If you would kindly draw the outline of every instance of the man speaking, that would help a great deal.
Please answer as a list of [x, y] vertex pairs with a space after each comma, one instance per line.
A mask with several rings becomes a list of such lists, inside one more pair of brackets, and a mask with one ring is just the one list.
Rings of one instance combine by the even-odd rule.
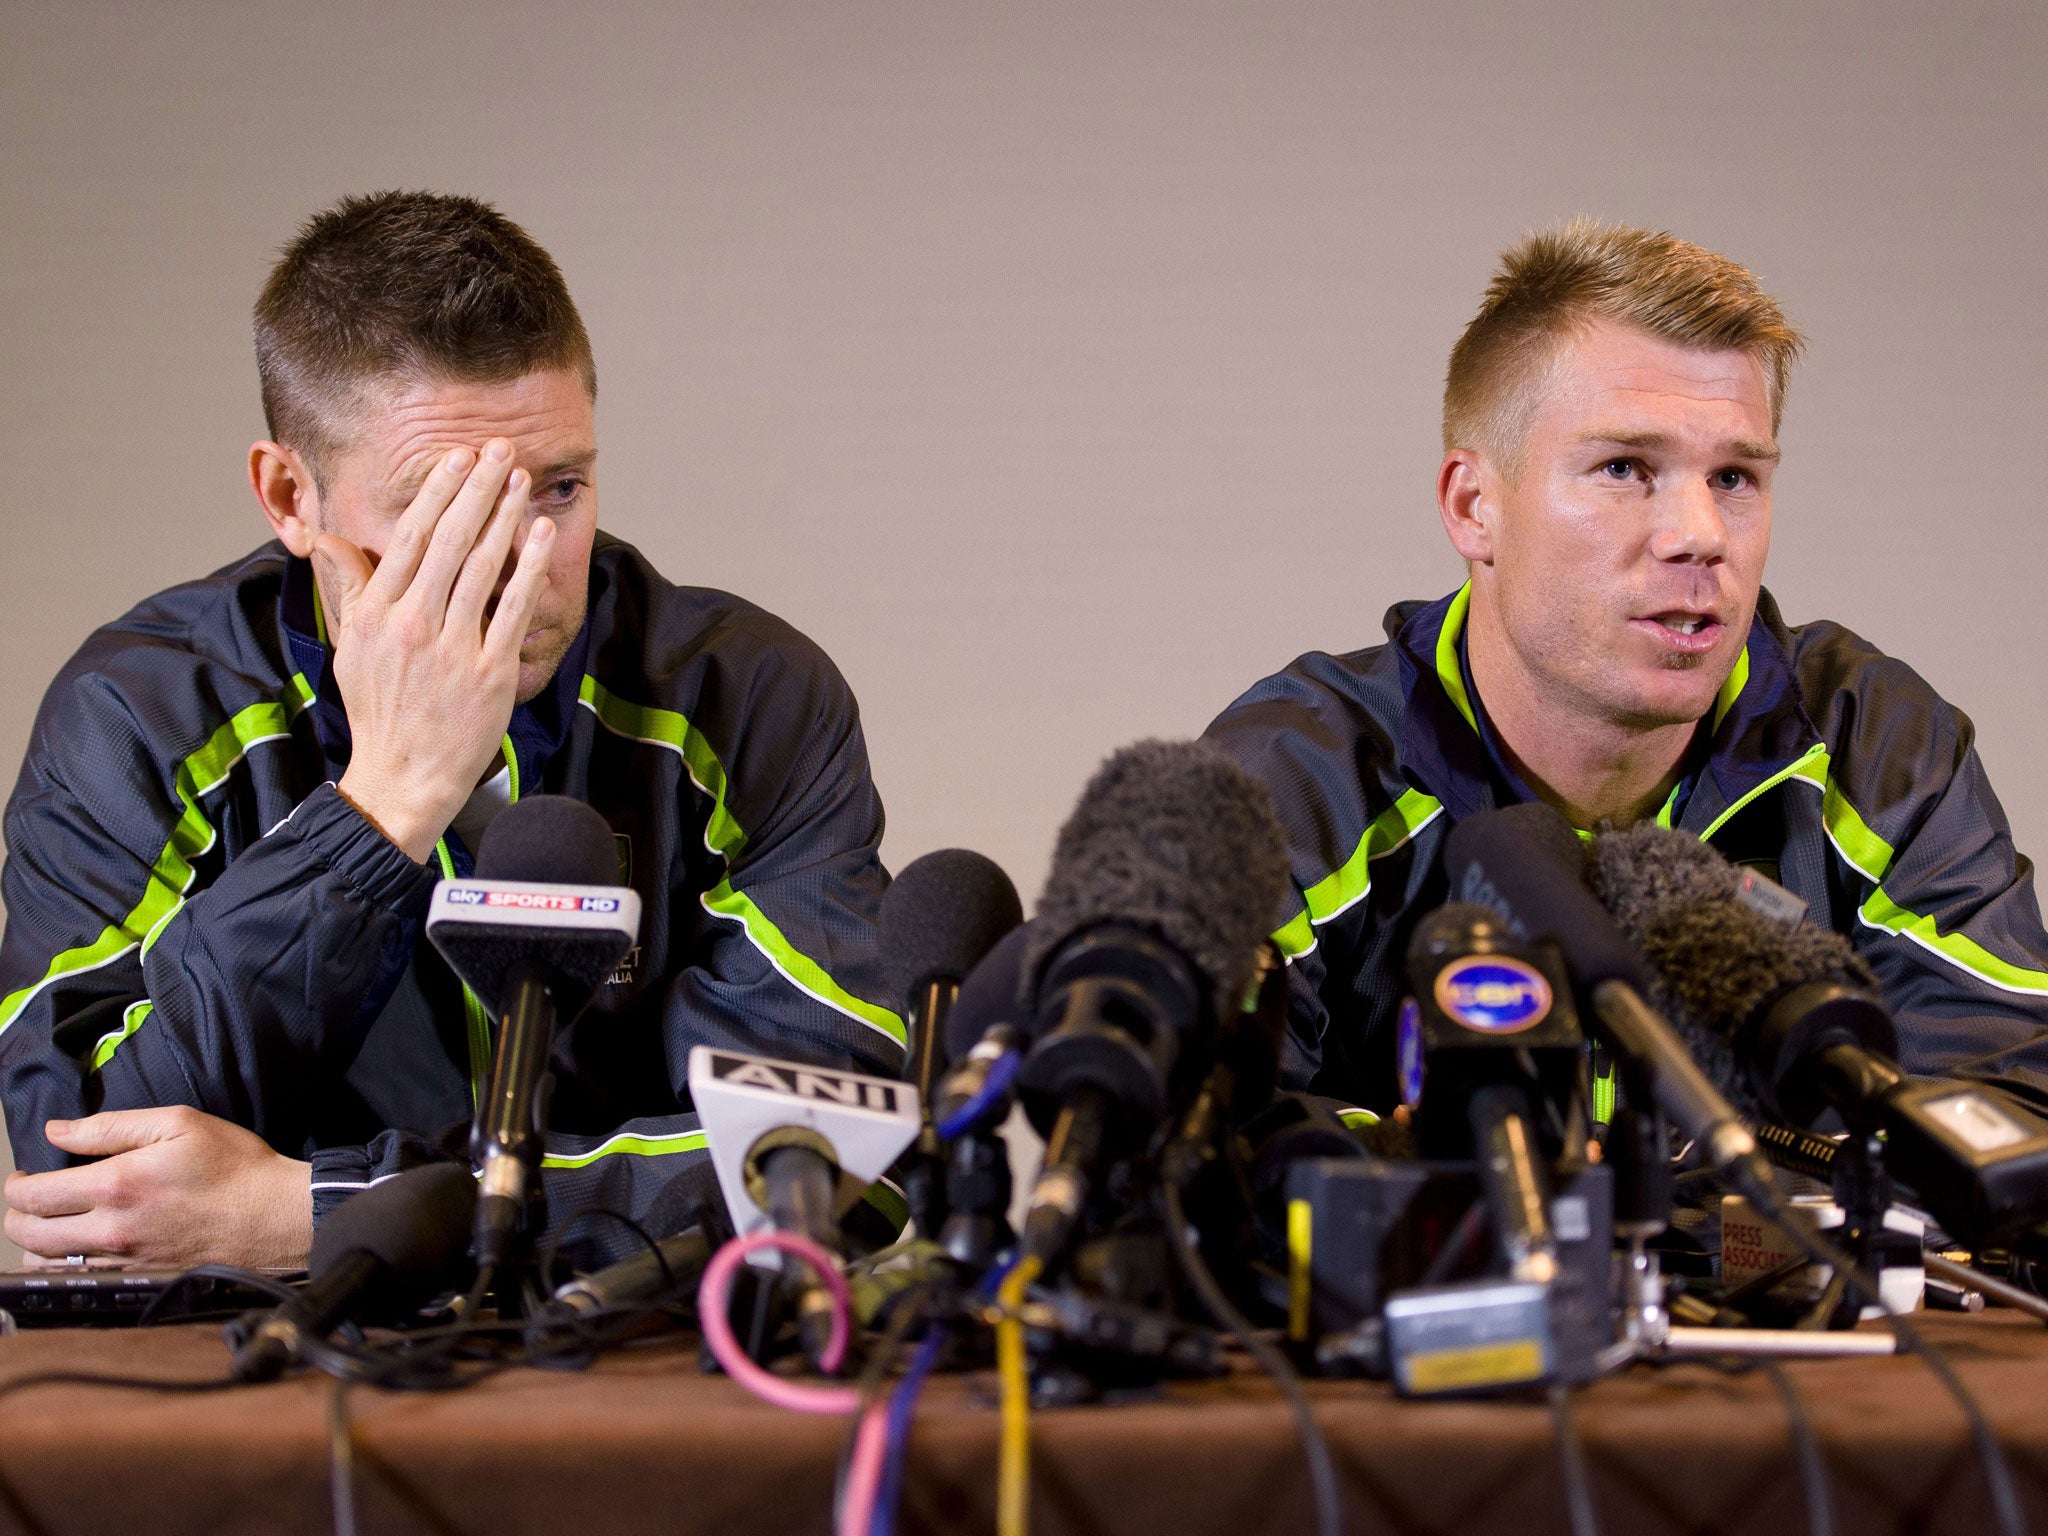
[[465, 874], [492, 815], [527, 793], [568, 793], [593, 805], [613, 828], [621, 877], [645, 902], [640, 942], [553, 1053], [557, 1083], [543, 1174], [556, 1215], [592, 1199], [631, 1212], [704, 1143], [686, 1094], [686, 1058], [698, 1042], [895, 1071], [903, 1026], [883, 1005], [871, 923], [886, 881], [876, 853], [883, 823], [852, 693], [819, 649], [784, 623], [730, 594], [669, 585], [634, 549], [597, 531], [594, 358], [580, 317], [550, 256], [493, 208], [466, 198], [406, 193], [348, 199], [313, 218], [282, 254], [256, 306], [256, 352], [270, 437], [250, 449], [249, 481], [276, 540], [219, 573], [163, 592], [93, 635], [48, 690], [5, 822], [7, 927], [0, 955], [0, 1091], [19, 1169], [7, 1187], [6, 1234], [30, 1253], [160, 1264], [303, 1262], [317, 1212], [467, 1127], [490, 1066], [493, 1023], [420, 935], [432, 883]]
[[1670, 235], [1579, 221], [1512, 248], [1448, 363], [1436, 500], [1470, 580], [1443, 600], [1399, 604], [1386, 617], [1387, 644], [1341, 655], [1312, 653], [1254, 687], [1214, 721], [1208, 734], [1268, 780], [1290, 835], [1297, 908], [1276, 937], [1292, 961], [1297, 1068], [1329, 1093], [1383, 1109], [1394, 1095], [1394, 1015], [1406, 987], [1401, 962], [1414, 920], [1446, 898], [1437, 855], [1446, 826], [1482, 808], [1541, 799], [1584, 828], [1656, 818], [1779, 880], [1807, 902], [1811, 919], [1853, 936], [1897, 1014], [1906, 1068], [1993, 1076], [2048, 1103], [2048, 946], [2031, 877], [1972, 745], [1971, 723], [1910, 670], [1833, 622], [1788, 625], [1761, 583], [1769, 542], [1779, 419], [1800, 337], [1745, 268]]

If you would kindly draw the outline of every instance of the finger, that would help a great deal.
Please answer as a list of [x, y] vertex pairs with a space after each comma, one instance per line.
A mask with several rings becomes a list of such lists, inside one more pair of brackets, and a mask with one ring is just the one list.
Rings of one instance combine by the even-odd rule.
[[373, 568], [362, 549], [338, 535], [320, 534], [315, 541], [312, 558], [320, 578], [319, 586], [324, 598], [331, 601], [335, 611], [330, 615], [329, 634], [339, 633], [343, 629], [373, 576]]
[[447, 621], [450, 626], [461, 626], [470, 634], [481, 634], [485, 607], [504, 572], [517, 528], [527, 515], [530, 504], [531, 476], [523, 469], [515, 469], [508, 478], [503, 496], [482, 534], [464, 562], [449, 600]]
[[10, 1209], [0, 1220], [0, 1229], [8, 1239], [27, 1252], [58, 1260], [71, 1255], [117, 1255], [124, 1251], [118, 1225], [99, 1213], [51, 1218], [38, 1217]]
[[485, 443], [483, 453], [436, 525], [411, 585], [407, 588], [407, 599], [430, 625], [443, 622], [449, 598], [458, 573], [469, 556], [499, 500], [512, 469], [510, 443], [501, 437]]
[[10, 1208], [33, 1216], [54, 1217], [83, 1214], [99, 1205], [97, 1164], [30, 1175], [15, 1174], [5, 1184], [5, 1201]]
[[495, 654], [517, 656], [546, 583], [549, 558], [557, 530], [551, 518], [541, 517], [532, 524], [513, 575], [500, 597], [485, 638], [486, 649]]
[[469, 447], [456, 447], [443, 455], [394, 526], [369, 587], [369, 595], [385, 604], [395, 603], [407, 590], [446, 508], [463, 488], [475, 458]]
[[74, 1121], [53, 1120], [46, 1122], [45, 1136], [52, 1145], [79, 1156], [106, 1156], [145, 1146], [182, 1134], [189, 1128], [180, 1107], [155, 1107], [135, 1110], [106, 1111]]

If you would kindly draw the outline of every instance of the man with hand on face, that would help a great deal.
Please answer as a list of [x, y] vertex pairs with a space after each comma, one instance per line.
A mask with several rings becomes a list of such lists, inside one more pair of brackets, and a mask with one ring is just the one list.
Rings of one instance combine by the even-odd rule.
[[557, 1044], [544, 1183], [555, 1216], [591, 1201], [632, 1213], [705, 1146], [685, 1087], [688, 1049], [702, 1042], [893, 1073], [901, 1062], [903, 1025], [885, 1006], [871, 923], [887, 880], [876, 853], [883, 825], [853, 697], [825, 655], [789, 626], [728, 593], [668, 585], [638, 553], [596, 529], [595, 369], [586, 333], [555, 264], [524, 232], [484, 203], [424, 193], [349, 198], [311, 220], [279, 260], [256, 307], [257, 354], [270, 437], [250, 450], [249, 480], [277, 540], [215, 575], [164, 592], [93, 635], [48, 691], [6, 820], [6, 936], [0, 952], [0, 1092], [19, 1170], [6, 1185], [5, 1233], [33, 1256], [158, 1264], [302, 1264], [317, 1217], [356, 1189], [461, 1140], [489, 1070], [493, 1023], [422, 937], [432, 883], [465, 874], [492, 815], [525, 793], [568, 793], [602, 812], [645, 908], [639, 945]]
[[1207, 733], [1268, 781], [1291, 837], [1296, 909], [1274, 937], [1292, 964], [1294, 1073], [1331, 1095], [1385, 1110], [1395, 1097], [1395, 1015], [1407, 987], [1402, 961], [1415, 920], [1448, 897], [1438, 858], [1448, 825], [1480, 809], [1540, 799], [1584, 829], [1655, 818], [1780, 881], [1808, 903], [1810, 919], [1852, 936], [1895, 1010], [1907, 1070], [1986, 1075], [2048, 1104], [2048, 946], [2031, 877], [1972, 745], [1972, 724], [1907, 667], [1832, 622], [1787, 625], [1761, 583], [1769, 541], [1779, 418], [1799, 336], [1743, 267], [1667, 234], [1579, 221], [1512, 248], [1449, 361], [1437, 498], [1443, 524], [1470, 577], [1452, 596], [1390, 610], [1385, 644], [1343, 655], [1311, 653], [1249, 690]]

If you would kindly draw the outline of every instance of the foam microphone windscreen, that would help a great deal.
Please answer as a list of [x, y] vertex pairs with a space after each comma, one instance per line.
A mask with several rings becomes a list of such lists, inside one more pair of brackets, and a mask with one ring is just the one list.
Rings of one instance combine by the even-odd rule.
[[1007, 1024], [1028, 1037], [1034, 1020], [1030, 1010], [1020, 1003], [1022, 956], [1034, 937], [1032, 924], [1012, 929], [964, 978], [959, 994], [946, 1018], [945, 1054], [948, 1064], [957, 1063], [973, 1048], [987, 1030], [998, 1024]]
[[388, 1178], [341, 1202], [318, 1226], [311, 1248], [307, 1272], [317, 1281], [349, 1254], [364, 1251], [380, 1261], [384, 1274], [374, 1289], [385, 1296], [425, 1293], [455, 1276], [468, 1252], [477, 1193], [476, 1181], [466, 1164], [434, 1162]]
[[[1592, 843], [1591, 871], [1595, 889], [1619, 927], [1641, 951], [1654, 970], [1651, 999], [1664, 1010], [1711, 1079], [1723, 1086], [1744, 1084], [1729, 1039], [1760, 1012], [1795, 987], [1811, 982], [1840, 982], [1878, 994], [1877, 979], [1844, 936], [1809, 922], [1791, 929], [1753, 909], [1741, 896], [1741, 872], [1692, 834], [1645, 823], [1625, 831], [1604, 833]], [[1754, 1115], [1758, 1105], [1736, 1093], [1737, 1107]]]
[[543, 794], [520, 799], [498, 814], [485, 833], [475, 861], [477, 879], [596, 886], [620, 885], [618, 858], [613, 833], [601, 814], [585, 803], [568, 796]]
[[1443, 862], [1450, 884], [1450, 899], [1490, 906], [1522, 937], [1557, 943], [1579, 988], [1590, 989], [1611, 979], [1641, 990], [1647, 982], [1640, 956], [1631, 948], [1586, 883], [1586, 852], [1577, 833], [1560, 813], [1546, 804], [1531, 802], [1474, 813], [1455, 824], [1445, 839]]
[[1095, 774], [1060, 833], [1023, 960], [1020, 987], [1034, 995], [1047, 960], [1069, 940], [1097, 925], [1120, 924], [1151, 930], [1178, 952], [1208, 981], [1219, 1014], [1236, 1009], [1250, 990], [1262, 941], [1281, 917], [1289, 873], [1286, 838], [1264, 783], [1211, 743], [1155, 741], [1137, 743], [1112, 755]]
[[983, 855], [965, 849], [945, 849], [918, 857], [897, 876], [882, 899], [877, 920], [879, 950], [900, 1001], [929, 982], [962, 980], [1008, 934], [1022, 922], [1022, 906], [1014, 885], [1002, 868]]

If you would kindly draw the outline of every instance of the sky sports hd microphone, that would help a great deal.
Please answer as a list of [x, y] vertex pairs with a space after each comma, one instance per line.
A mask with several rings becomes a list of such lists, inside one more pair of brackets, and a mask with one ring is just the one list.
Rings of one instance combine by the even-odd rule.
[[475, 878], [440, 882], [434, 890], [427, 920], [427, 937], [499, 1024], [489, 1086], [473, 1127], [470, 1151], [481, 1177], [476, 1219], [478, 1265], [492, 1268], [509, 1261], [544, 1144], [550, 1089], [549, 1056], [556, 1030], [574, 1020], [622, 960], [638, 936], [639, 895], [620, 884], [613, 835], [598, 811], [568, 796], [540, 795], [520, 800], [499, 814], [482, 840]]

